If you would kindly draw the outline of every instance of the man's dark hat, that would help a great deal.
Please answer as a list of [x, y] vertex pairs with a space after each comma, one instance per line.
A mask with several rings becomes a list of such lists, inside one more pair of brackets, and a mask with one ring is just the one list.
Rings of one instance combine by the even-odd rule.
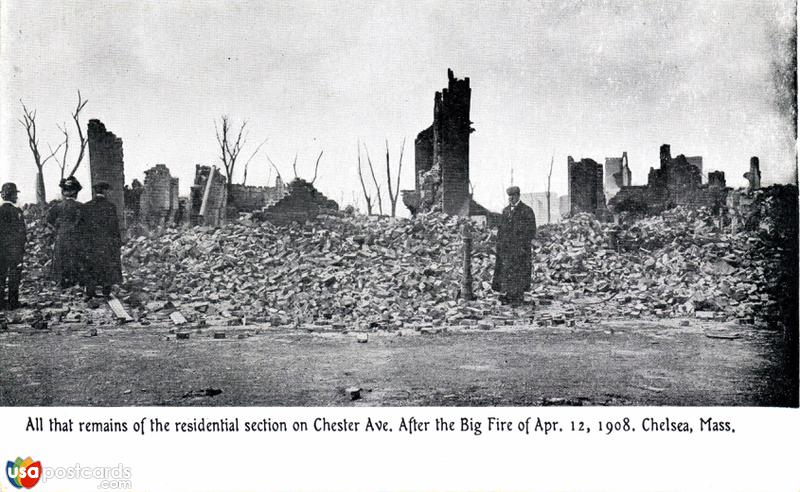
[[12, 182], [7, 182], [9, 183], [4, 183], [0, 189], [0, 194], [4, 197], [6, 197], [18, 192], [18, 190], [16, 184]]
[[95, 193], [104, 193], [112, 188], [110, 184], [104, 181], [100, 181], [96, 183], [92, 187]]
[[82, 189], [82, 185], [80, 183], [73, 175], [69, 177], [61, 180], [59, 186], [64, 191], [69, 191], [78, 192]]

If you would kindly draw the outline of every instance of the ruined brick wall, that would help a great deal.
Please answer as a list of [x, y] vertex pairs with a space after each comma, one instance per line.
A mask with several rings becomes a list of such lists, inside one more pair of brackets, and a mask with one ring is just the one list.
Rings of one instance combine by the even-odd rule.
[[615, 212], [628, 211], [655, 214], [675, 206], [684, 206], [692, 208], [706, 207], [718, 212], [724, 205], [728, 192], [723, 171], [709, 173], [709, 183], [702, 185], [702, 156], [687, 157], [682, 155], [672, 158], [669, 144], [663, 144], [660, 149], [660, 165], [658, 169], [651, 168], [648, 177], [648, 184], [644, 187], [623, 187], [620, 191], [609, 203], [610, 209]]
[[697, 209], [703, 207], [709, 208], [715, 213], [725, 206], [727, 195], [729, 190], [726, 188], [704, 186], [695, 190], [692, 194], [682, 195], [675, 200], [676, 205]]
[[471, 100], [470, 78], [456, 79], [452, 71], [448, 69], [448, 87], [434, 94], [434, 120], [431, 126], [419, 133], [415, 141], [415, 188], [414, 192], [407, 190], [403, 190], [403, 201], [412, 213], [440, 210], [451, 215], [470, 215], [471, 203], [469, 180], [469, 135], [473, 131], [469, 117]]
[[254, 218], [265, 220], [278, 225], [284, 225], [294, 221], [303, 222], [314, 219], [324, 211], [334, 211], [339, 209], [338, 203], [329, 199], [315, 188], [312, 184], [300, 178], [296, 178], [288, 185], [288, 193], [279, 201], [262, 212], [253, 213]]
[[421, 178], [423, 174], [431, 169], [434, 163], [433, 148], [433, 125], [418, 134], [415, 140], [415, 189], [419, 191], [421, 184]]
[[106, 196], [116, 207], [120, 226], [123, 230], [125, 226], [124, 206], [125, 208], [124, 186], [125, 182], [122, 140], [107, 130], [102, 122], [96, 119], [91, 119], [88, 123], [87, 140], [88, 138], [90, 173], [92, 186], [100, 182], [107, 182], [111, 187]]
[[612, 198], [623, 186], [631, 186], [631, 173], [628, 162], [627, 152], [623, 151], [622, 157], [606, 157], [604, 169], [605, 173], [604, 180], [604, 188], [606, 200]]
[[211, 174], [212, 168], [208, 166], [196, 165], [195, 181], [191, 188], [190, 197], [190, 203], [191, 207], [190, 216], [190, 221], [192, 225], [199, 225], [218, 226], [225, 223], [227, 199], [227, 193], [226, 178], [220, 173], [218, 169], [214, 168], [206, 213], [204, 217], [200, 215], [207, 182]]
[[568, 155], [568, 177], [571, 214], [586, 212], [595, 214], [606, 210], [606, 205], [603, 187], [603, 166], [591, 159], [582, 159], [576, 162], [572, 157]]
[[276, 203], [285, 196], [289, 192], [278, 177], [275, 187], [246, 186], [239, 184], [235, 184], [230, 188], [232, 205], [239, 211], [248, 212], [259, 210], [272, 205]]
[[177, 200], [178, 178], [171, 177], [169, 170], [165, 164], [158, 164], [145, 172], [144, 189], [140, 202], [141, 216], [142, 220], [149, 225], [155, 226], [165, 222], [171, 223], [177, 209]]
[[761, 181], [760, 183], [761, 176], [759, 158], [753, 155], [750, 160], [750, 166], [749, 171], [744, 174], [744, 178], [748, 180], [748, 189], [751, 191], [755, 191], [761, 189]]
[[[434, 153], [439, 155], [442, 175], [442, 207], [444, 214], [469, 216], [469, 137], [472, 130], [469, 116], [470, 112], [471, 94], [470, 81], [468, 77], [461, 80], [455, 78], [452, 71], [448, 69], [448, 88], [443, 90], [441, 94], [441, 103], [438, 107], [438, 125], [434, 125], [440, 132], [441, 137], [438, 142], [434, 139]], [[441, 146], [439, 150], [435, 147], [437, 143]]]
[[622, 163], [623, 159], [616, 157], [606, 157], [605, 160], [604, 173], [605, 171], [604, 180], [604, 187], [607, 198], [611, 198], [618, 192], [622, 185], [621, 180]]
[[713, 172], [709, 173], [708, 178], [708, 187], [725, 188], [726, 186], [726, 181], [724, 172], [720, 171], [716, 171], [718, 172]]
[[176, 219], [177, 212], [179, 207], [180, 200], [179, 195], [179, 178], [174, 177], [170, 179], [170, 214], [168, 219], [170, 223], [174, 223]]

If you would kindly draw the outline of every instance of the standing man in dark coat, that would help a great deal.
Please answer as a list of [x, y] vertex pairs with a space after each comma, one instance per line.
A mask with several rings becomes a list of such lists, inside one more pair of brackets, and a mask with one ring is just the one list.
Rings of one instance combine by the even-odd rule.
[[63, 288], [69, 288], [79, 283], [82, 277], [83, 255], [83, 242], [79, 234], [78, 225], [82, 204], [76, 200], [82, 187], [78, 180], [72, 176], [61, 180], [59, 185], [62, 192], [62, 200], [51, 207], [48, 211], [46, 218], [46, 222], [54, 231], [55, 236], [53, 248], [52, 271], [54, 280]]
[[115, 205], [106, 198], [105, 194], [110, 188], [110, 184], [103, 182], [98, 182], [93, 188], [95, 198], [82, 206], [80, 223], [81, 233], [85, 241], [86, 253], [86, 260], [84, 282], [86, 289], [86, 297], [91, 298], [95, 296], [97, 287], [101, 286], [104, 297], [110, 296], [112, 285], [122, 283], [121, 262], [121, 239], [118, 219]]
[[530, 207], [520, 201], [520, 188], [513, 186], [506, 190], [509, 197], [509, 204], [503, 211], [498, 229], [497, 242], [496, 262], [492, 288], [496, 291], [506, 293], [500, 297], [502, 303], [520, 304], [523, 300], [524, 292], [530, 289], [532, 268], [531, 240], [536, 236], [536, 222], [534, 213]]
[[[18, 191], [15, 183], [4, 183], [0, 189], [0, 197], [3, 201], [0, 205], [0, 311], [7, 309], [12, 310], [19, 307], [19, 291], [26, 238], [26, 228], [22, 211], [16, 206]], [[6, 297], [6, 284], [8, 288], [8, 293]]]

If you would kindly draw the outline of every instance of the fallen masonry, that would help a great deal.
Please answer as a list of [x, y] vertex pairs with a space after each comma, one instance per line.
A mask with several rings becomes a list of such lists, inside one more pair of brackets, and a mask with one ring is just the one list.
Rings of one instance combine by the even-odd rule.
[[[439, 214], [421, 214], [410, 220], [347, 215], [332, 209], [321, 211], [314, 221], [284, 225], [242, 220], [218, 228], [160, 229], [128, 240], [123, 249], [124, 283], [117, 296], [134, 323], [177, 326], [186, 331], [203, 327], [263, 325], [337, 330], [410, 329], [437, 334], [448, 327], [487, 329], [513, 324], [537, 324], [569, 327], [609, 318], [638, 318], [707, 317], [747, 324], [775, 323], [787, 289], [781, 289], [774, 275], [792, 252], [782, 246], [797, 233], [796, 213], [790, 221], [788, 197], [796, 196], [796, 187], [760, 189], [752, 206], [761, 210], [758, 229], [733, 231], [706, 210], [673, 209], [656, 216], [617, 225], [598, 221], [587, 213], [542, 228], [534, 246], [533, 290], [528, 296], [528, 304], [513, 309], [500, 305], [490, 288], [494, 258], [493, 231], [478, 226], [473, 234], [473, 301], [460, 300], [462, 225], [469, 219]], [[57, 290], [47, 279], [50, 239], [34, 208], [28, 208], [29, 242], [22, 293], [30, 307], [7, 315], [6, 323], [35, 323], [52, 328], [73, 323], [100, 325], [122, 322], [106, 304], [95, 310], [82, 301], [78, 292]]]

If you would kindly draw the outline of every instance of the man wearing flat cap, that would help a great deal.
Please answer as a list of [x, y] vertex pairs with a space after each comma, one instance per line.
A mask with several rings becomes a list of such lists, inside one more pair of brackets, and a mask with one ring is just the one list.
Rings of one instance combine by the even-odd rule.
[[12, 310], [19, 307], [19, 288], [21, 277], [23, 260], [25, 251], [26, 229], [22, 211], [16, 206], [18, 191], [15, 183], [4, 183], [0, 189], [0, 197], [2, 201], [0, 205], [0, 310]]
[[532, 263], [531, 242], [536, 233], [536, 222], [533, 210], [520, 200], [520, 189], [516, 186], [512, 186], [507, 189], [510, 204], [503, 210], [498, 228], [495, 270], [492, 286], [493, 290], [503, 293], [500, 297], [502, 303], [516, 305], [522, 303], [525, 291], [529, 290], [531, 282]]
[[61, 180], [59, 185], [62, 193], [62, 200], [53, 205], [48, 211], [45, 222], [54, 230], [54, 238], [52, 268], [53, 279], [63, 288], [69, 288], [79, 283], [83, 274], [84, 254], [84, 248], [78, 225], [82, 204], [76, 200], [82, 188], [80, 182], [75, 178], [71, 176]]
[[107, 199], [106, 194], [111, 188], [107, 182], [99, 182], [93, 185], [94, 198], [83, 206], [81, 213], [81, 233], [86, 242], [86, 270], [84, 278], [87, 299], [95, 296], [97, 287], [102, 287], [102, 292], [105, 297], [110, 297], [112, 285], [122, 283], [121, 264], [121, 239], [116, 207], [111, 201]]

